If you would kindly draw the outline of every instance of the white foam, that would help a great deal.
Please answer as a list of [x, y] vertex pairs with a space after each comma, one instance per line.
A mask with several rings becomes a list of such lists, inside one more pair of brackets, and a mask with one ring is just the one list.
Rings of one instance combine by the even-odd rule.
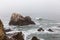
[[6, 34], [12, 34], [17, 32], [21, 32], [19, 31], [9, 31], [11, 32], [6, 32]]

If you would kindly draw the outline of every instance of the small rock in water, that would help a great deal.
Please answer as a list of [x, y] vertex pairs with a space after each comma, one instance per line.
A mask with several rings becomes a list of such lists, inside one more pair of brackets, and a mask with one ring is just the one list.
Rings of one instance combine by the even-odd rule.
[[53, 30], [52, 29], [48, 29], [48, 31], [53, 32]]
[[31, 40], [40, 40], [38, 38], [34, 36]]
[[0, 21], [0, 40], [9, 40], [9, 39], [6, 35], [3, 24], [1, 20]]
[[39, 28], [38, 31], [44, 31], [44, 29], [43, 28]]
[[5, 32], [13, 31], [11, 29], [5, 29]]
[[59, 25], [58, 27], [60, 27]]

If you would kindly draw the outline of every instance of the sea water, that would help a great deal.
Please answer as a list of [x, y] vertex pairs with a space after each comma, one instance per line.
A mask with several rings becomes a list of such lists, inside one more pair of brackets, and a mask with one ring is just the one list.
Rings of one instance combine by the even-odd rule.
[[[42, 40], [60, 40], [60, 23], [56, 21], [52, 20], [45, 19], [39, 18], [38, 19], [34, 19], [34, 20], [36, 24], [37, 25], [32, 25], [20, 26], [9, 26], [8, 23], [10, 21], [6, 21], [6, 23], [4, 20], [4, 28], [7, 29], [9, 28], [14, 31], [6, 32], [6, 34], [12, 33], [11, 34], [13, 33], [22, 31], [24, 35], [24, 39], [27, 40], [31, 40], [32, 37], [35, 36], [39, 39]], [[37, 31], [39, 28], [43, 28], [45, 30], [40, 32]], [[51, 29], [55, 32], [49, 32], [48, 29]]]

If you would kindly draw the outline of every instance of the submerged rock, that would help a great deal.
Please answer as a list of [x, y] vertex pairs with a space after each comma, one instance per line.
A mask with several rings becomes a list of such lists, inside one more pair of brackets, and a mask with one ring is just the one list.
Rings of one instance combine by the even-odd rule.
[[11, 17], [11, 19], [9, 23], [9, 25], [16, 25], [23, 26], [24, 25], [35, 24], [31, 19], [32, 18], [28, 16], [24, 17], [20, 14], [16, 13], [13, 13]]
[[31, 40], [40, 40], [38, 38], [34, 36]]
[[53, 32], [53, 30], [52, 29], [48, 29], [48, 31]]
[[11, 29], [5, 29], [5, 32], [13, 31]]
[[58, 27], [60, 27], [59, 25]]
[[44, 29], [43, 28], [39, 28], [38, 31], [44, 31]]
[[24, 40], [24, 36], [22, 32], [18, 32], [18, 33], [14, 35], [9, 39], [14, 40]]

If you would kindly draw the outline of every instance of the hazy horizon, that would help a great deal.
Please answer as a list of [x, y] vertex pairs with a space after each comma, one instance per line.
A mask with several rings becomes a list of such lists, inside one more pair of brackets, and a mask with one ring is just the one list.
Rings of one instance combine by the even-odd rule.
[[14, 12], [18, 12], [25, 16], [28, 16], [26, 15], [33, 17], [33, 18], [40, 17], [53, 20], [56, 20], [60, 22], [60, 17], [59, 19], [60, 15], [60, 0], [0, 0], [0, 19], [3, 19], [1, 18], [5, 19], [10, 18], [11, 14]]

